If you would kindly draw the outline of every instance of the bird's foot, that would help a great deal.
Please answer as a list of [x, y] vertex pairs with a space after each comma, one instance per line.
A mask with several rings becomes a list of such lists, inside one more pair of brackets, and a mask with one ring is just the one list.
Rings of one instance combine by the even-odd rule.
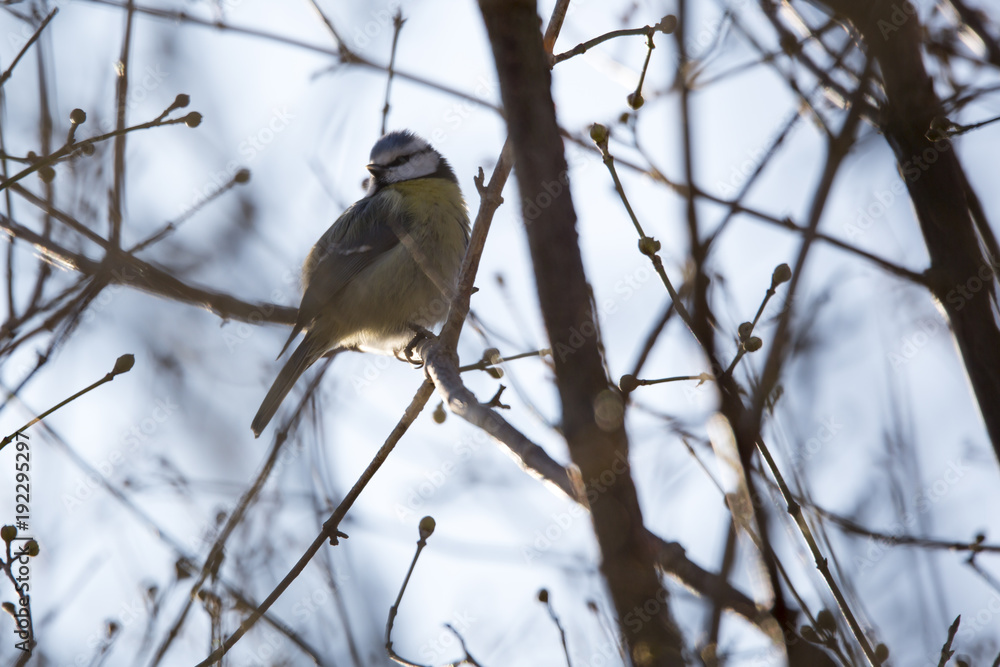
[[414, 351], [419, 344], [434, 337], [434, 334], [424, 327], [414, 324], [410, 324], [409, 327], [415, 334], [412, 340], [406, 346], [403, 350], [405, 360], [416, 368], [421, 368], [424, 364], [423, 360], [414, 358]]

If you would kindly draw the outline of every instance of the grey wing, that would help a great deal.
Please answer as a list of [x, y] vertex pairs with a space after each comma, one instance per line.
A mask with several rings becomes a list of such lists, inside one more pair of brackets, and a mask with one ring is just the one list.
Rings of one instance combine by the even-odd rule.
[[386, 195], [382, 194], [360, 200], [347, 209], [324, 234], [312, 249], [305, 262], [303, 271], [304, 291], [295, 326], [279, 357], [298, 333], [309, 326], [325, 305], [359, 273], [372, 264], [377, 258], [397, 245], [401, 241], [385, 222], [385, 217], [391, 213], [391, 207]]

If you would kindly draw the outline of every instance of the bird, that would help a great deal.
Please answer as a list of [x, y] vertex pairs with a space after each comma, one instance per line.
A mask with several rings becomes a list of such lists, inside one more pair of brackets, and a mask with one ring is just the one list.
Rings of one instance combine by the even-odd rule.
[[470, 228], [468, 210], [454, 171], [446, 159], [425, 140], [409, 130], [397, 130], [382, 136], [371, 149], [365, 195], [345, 210], [315, 244], [304, 262], [302, 273], [303, 294], [293, 330], [278, 356], [279, 360], [297, 336], [304, 331], [305, 335], [283, 366], [263, 400], [250, 427], [258, 438], [303, 372], [330, 350], [348, 349], [410, 357], [408, 345], [446, 317], [469, 242]]

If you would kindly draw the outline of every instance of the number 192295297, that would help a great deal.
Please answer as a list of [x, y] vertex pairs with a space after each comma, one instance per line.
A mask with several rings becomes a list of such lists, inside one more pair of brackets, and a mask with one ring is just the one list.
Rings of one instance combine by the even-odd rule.
[[[21, 531], [27, 531], [30, 515], [30, 450], [27, 437], [19, 433], [15, 443], [16, 452], [15, 457], [15, 519], [17, 528]], [[22, 436], [26, 440], [21, 440]]]

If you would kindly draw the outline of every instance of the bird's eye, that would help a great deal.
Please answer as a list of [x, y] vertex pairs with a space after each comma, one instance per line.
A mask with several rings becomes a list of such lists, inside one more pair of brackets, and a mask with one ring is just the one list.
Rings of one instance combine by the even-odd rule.
[[396, 158], [396, 159], [389, 163], [389, 167], [395, 167], [400, 166], [407, 163], [411, 156], [409, 155], [403, 155]]

